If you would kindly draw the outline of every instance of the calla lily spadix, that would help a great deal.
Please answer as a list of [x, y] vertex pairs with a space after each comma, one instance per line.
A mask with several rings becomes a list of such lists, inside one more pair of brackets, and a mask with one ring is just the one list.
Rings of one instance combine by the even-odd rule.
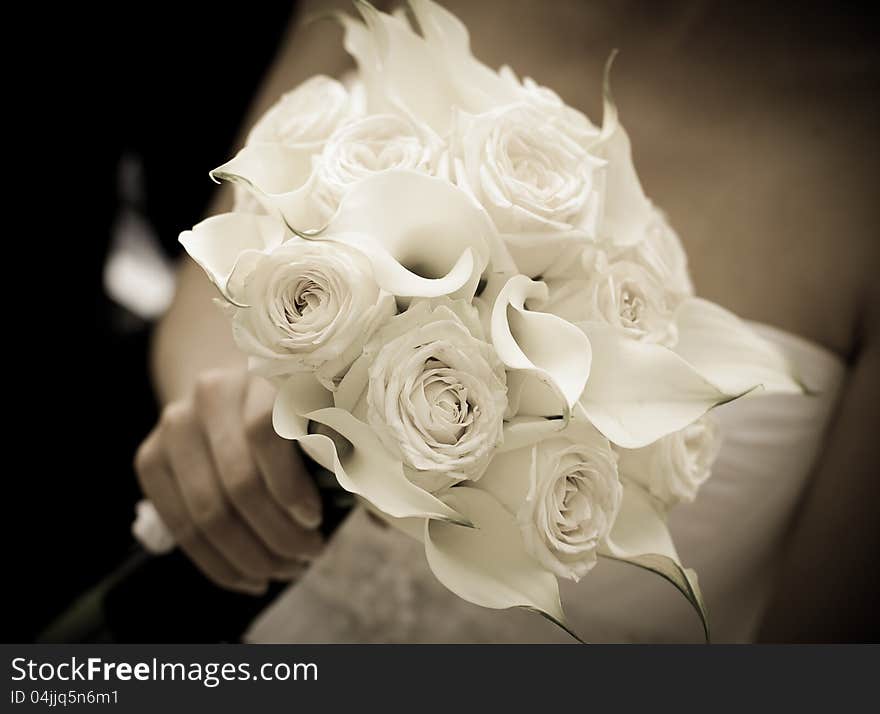
[[[357, 15], [335, 15], [344, 28], [344, 46], [359, 65], [355, 83], [315, 77], [282, 98], [259, 123], [238, 155], [211, 173], [249, 197], [231, 213], [208, 218], [179, 239], [218, 289], [238, 345], [249, 355], [251, 368], [279, 386], [272, 419], [278, 435], [295, 442], [373, 512], [423, 543], [428, 564], [440, 582], [468, 602], [489, 608], [526, 607], [567, 629], [557, 579], [586, 579], [605, 557], [636, 565], [670, 581], [696, 610], [708, 638], [708, 616], [695, 573], [681, 562], [666, 523], [668, 508], [696, 497], [724, 438], [710, 410], [741, 397], [805, 391], [789, 359], [728, 310], [694, 296], [683, 245], [666, 218], [647, 196], [637, 176], [630, 142], [611, 97], [608, 64], [605, 77], [603, 122], [600, 128], [549, 90], [507, 68], [497, 72], [472, 57], [465, 25], [432, 0], [409, 0], [418, 32], [403, 13], [387, 14], [356, 0]], [[143, 534], [162, 532], [155, 524], [136, 529]]]

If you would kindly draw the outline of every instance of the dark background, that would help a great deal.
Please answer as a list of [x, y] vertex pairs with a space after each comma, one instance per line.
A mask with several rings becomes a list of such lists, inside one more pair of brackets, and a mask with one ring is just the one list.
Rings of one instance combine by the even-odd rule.
[[148, 378], [149, 326], [105, 295], [102, 274], [120, 204], [119, 165], [123, 154], [140, 160], [143, 199], [137, 211], [148, 220], [169, 258], [178, 255], [177, 234], [203, 218], [214, 187], [206, 172], [228, 159], [246, 112], [296, 7], [292, 2], [260, 2], [257, 12], [245, 3], [128, 3], [39, 8], [43, 17], [9, 18], [5, 33], [30, 40], [6, 70], [26, 98], [5, 107], [22, 122], [25, 134], [7, 133], [7, 182], [12, 178], [14, 202], [7, 202], [6, 264], [15, 281], [7, 311], [5, 348], [11, 394], [4, 471], [7, 548], [2, 641], [28, 642], [79, 593], [111, 570], [131, 549], [130, 527], [139, 494], [132, 465], [135, 450], [158, 417]]

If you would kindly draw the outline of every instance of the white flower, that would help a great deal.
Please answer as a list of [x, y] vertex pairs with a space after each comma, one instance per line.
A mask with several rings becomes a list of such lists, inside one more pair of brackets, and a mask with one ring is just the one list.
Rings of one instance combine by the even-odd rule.
[[319, 75], [307, 80], [291, 91], [283, 95], [257, 122], [248, 136], [247, 144], [263, 142], [278, 143], [289, 147], [310, 146], [317, 151], [337, 128], [353, 118], [356, 113], [356, 107], [344, 85], [335, 79]]
[[598, 197], [594, 190], [594, 174], [601, 163], [538, 110], [525, 104], [515, 104], [480, 115], [462, 115], [458, 135], [463, 172], [457, 177], [480, 199], [502, 233], [581, 230], [590, 231], [595, 217], [595, 205]]
[[456, 107], [476, 114], [516, 100], [518, 89], [513, 87], [496, 72], [476, 60], [470, 52], [468, 31], [461, 22], [441, 6], [428, 0], [410, 0], [410, 7], [422, 34], [415, 33], [403, 13], [385, 14], [367, 3], [355, 3], [364, 23], [343, 14], [338, 15], [345, 29], [344, 46], [356, 61], [364, 84], [367, 106], [371, 112], [393, 113], [423, 122], [442, 135], [448, 133]]
[[571, 322], [598, 322], [617, 328], [630, 337], [668, 346], [675, 342], [677, 332], [673, 313], [678, 297], [666, 288], [654, 274], [640, 264], [630, 260], [609, 261], [605, 252], [588, 249], [583, 251], [582, 261], [572, 261], [570, 273], [562, 278], [545, 278], [549, 289], [547, 300], [530, 302], [529, 307], [549, 312]]
[[587, 424], [573, 423], [560, 436], [543, 440], [535, 445], [501, 453], [495, 458], [478, 486], [490, 492], [517, 518], [527, 549], [536, 560], [557, 576], [577, 581], [595, 565], [598, 551], [611, 531], [621, 505], [622, 487], [618, 477], [617, 458], [608, 441]]
[[654, 496], [668, 506], [681, 502], [693, 502], [700, 487], [709, 477], [721, 446], [721, 432], [716, 419], [710, 415], [705, 415], [694, 423], [643, 448], [634, 450], [621, 449], [619, 464], [621, 475], [631, 479], [644, 487]]
[[342, 127], [329, 138], [317, 162], [317, 185], [314, 198], [322, 203], [324, 214], [331, 215], [349, 188], [359, 181], [373, 174], [394, 169], [411, 170], [431, 174], [435, 171], [441, 146], [440, 141], [425, 127], [418, 128], [412, 123], [396, 116], [379, 114], [366, 117]]
[[492, 347], [484, 339], [475, 309], [460, 301], [442, 300], [434, 304], [420, 302], [393, 319], [375, 335], [365, 349], [369, 379], [366, 396], [367, 420], [388, 450], [399, 456], [413, 481], [431, 490], [465, 479], [475, 480], [481, 476], [502, 436], [504, 413], [507, 405], [505, 372]]
[[242, 281], [241, 298], [246, 307], [234, 307], [233, 334], [238, 347], [252, 357], [252, 368], [259, 373], [270, 375], [317, 370], [317, 376], [327, 385], [356, 359], [365, 341], [379, 321], [394, 312], [394, 300], [379, 289], [373, 278], [369, 261], [357, 251], [344, 245], [304, 240], [294, 237], [255, 260]]
[[585, 320], [598, 320], [622, 329], [634, 337], [648, 341], [663, 344], [674, 342], [675, 331], [671, 302], [666, 289], [655, 277], [639, 264], [623, 260], [607, 263], [601, 253], [597, 260], [594, 274], [587, 282], [584, 300], [587, 313]]
[[459, 115], [455, 143], [455, 178], [457, 183], [473, 195], [487, 211], [504, 239], [520, 271], [528, 275], [537, 275], [554, 259], [563, 245], [572, 239], [587, 240], [595, 235], [600, 203], [596, 177], [603, 163], [592, 156], [551, 118], [539, 109], [524, 103], [506, 106], [480, 115]]
[[562, 440], [550, 440], [536, 446], [536, 467], [535, 492], [520, 515], [527, 546], [539, 561], [558, 576], [578, 581], [595, 565], [598, 548], [610, 531], [619, 508], [622, 494], [613, 453], [607, 445], [576, 444]]
[[665, 289], [670, 299], [676, 303], [683, 298], [694, 294], [694, 289], [689, 275], [687, 257], [679, 237], [660, 210], [654, 208], [644, 227], [643, 238], [635, 244], [616, 249], [609, 248], [616, 259], [622, 259], [637, 263], [650, 272]]
[[542, 112], [545, 116], [559, 128], [580, 144], [586, 148], [595, 143], [600, 134], [600, 130], [590, 121], [588, 117], [578, 110], [565, 104], [558, 94], [551, 89], [539, 84], [529, 77], [524, 78], [521, 84], [513, 71], [510, 67], [505, 66], [499, 71], [499, 75], [515, 87], [520, 98]]

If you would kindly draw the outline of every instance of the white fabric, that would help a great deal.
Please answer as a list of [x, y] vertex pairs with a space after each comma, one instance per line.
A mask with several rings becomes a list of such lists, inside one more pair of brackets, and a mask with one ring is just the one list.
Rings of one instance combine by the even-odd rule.
[[[760, 333], [783, 347], [799, 370], [803, 382], [818, 395], [758, 395], [716, 409], [725, 439], [712, 475], [694, 503], [674, 508], [669, 522], [683, 562], [698, 571], [716, 643], [751, 641], [773, 583], [780, 545], [819, 456], [845, 374], [844, 363], [832, 353], [801, 338], [766, 326], [754, 325]], [[371, 534], [366, 518], [355, 518], [348, 524], [311, 574], [283, 597], [252, 629], [252, 641], [332, 642], [383, 641], [458, 642], [567, 641], [552, 625], [526, 613], [483, 610], [462, 602], [436, 584], [422, 562], [422, 550], [400, 541], [405, 537], [396, 533]], [[603, 561], [578, 584], [562, 582], [563, 602], [571, 627], [590, 642], [700, 642], [701, 634], [698, 618], [671, 585], [652, 574], [626, 564]]]

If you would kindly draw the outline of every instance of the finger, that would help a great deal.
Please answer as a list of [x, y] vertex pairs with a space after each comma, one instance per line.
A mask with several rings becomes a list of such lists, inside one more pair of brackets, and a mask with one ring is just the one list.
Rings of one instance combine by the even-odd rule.
[[245, 381], [232, 380], [210, 373], [200, 379], [196, 389], [196, 406], [224, 491], [238, 512], [271, 552], [287, 561], [289, 567], [277, 574], [287, 577], [296, 573], [294, 558], [313, 557], [320, 546], [320, 538], [316, 539], [316, 534], [304, 530], [273, 497], [260, 473], [245, 434], [241, 408], [245, 393]]
[[159, 441], [158, 430], [154, 430], [139, 448], [135, 460], [135, 467], [139, 484], [143, 493], [154, 505], [172, 534], [177, 544], [204, 575], [222, 587], [258, 595], [266, 591], [267, 581], [248, 578], [238, 571], [216, 551], [198, 531], [188, 514], [165, 459]]
[[240, 572], [253, 579], [263, 579], [271, 576], [283, 563], [267, 550], [247, 525], [236, 515], [221, 486], [206, 440], [196, 419], [195, 412], [187, 405], [176, 405], [166, 409], [161, 420], [162, 438], [166, 457], [186, 509], [199, 532]]
[[251, 380], [248, 387], [243, 410], [246, 434], [253, 454], [268, 489], [273, 496], [296, 520], [302, 527], [313, 530], [321, 524], [321, 501], [313, 479], [307, 471], [298, 450], [289, 442], [276, 435], [272, 426], [272, 406], [274, 402], [275, 390], [264, 380]]

